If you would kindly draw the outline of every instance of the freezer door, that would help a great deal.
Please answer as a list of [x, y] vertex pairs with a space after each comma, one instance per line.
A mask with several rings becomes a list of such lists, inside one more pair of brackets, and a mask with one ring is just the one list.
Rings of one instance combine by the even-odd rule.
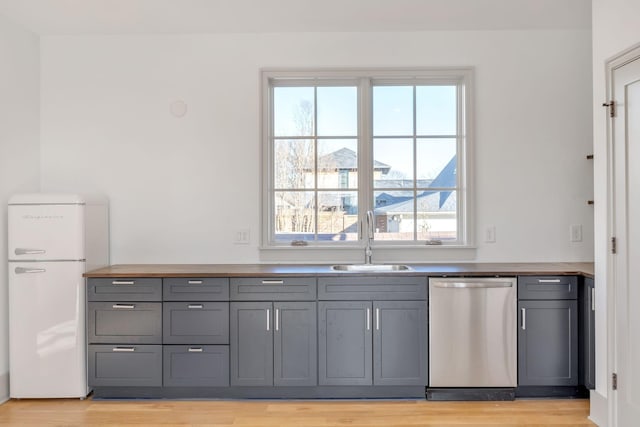
[[84, 247], [84, 205], [76, 204], [66, 205], [8, 205], [8, 260], [85, 260]]
[[40, 398], [83, 397], [87, 396], [86, 361], [85, 315], [85, 288], [83, 276], [84, 262], [9, 262], [9, 320], [10, 394], [11, 398]]

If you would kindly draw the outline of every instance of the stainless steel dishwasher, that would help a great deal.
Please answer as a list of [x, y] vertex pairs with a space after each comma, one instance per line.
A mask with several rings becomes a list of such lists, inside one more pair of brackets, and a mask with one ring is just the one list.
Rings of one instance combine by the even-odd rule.
[[517, 381], [517, 278], [429, 278], [429, 387], [448, 388], [501, 388], [516, 387]]

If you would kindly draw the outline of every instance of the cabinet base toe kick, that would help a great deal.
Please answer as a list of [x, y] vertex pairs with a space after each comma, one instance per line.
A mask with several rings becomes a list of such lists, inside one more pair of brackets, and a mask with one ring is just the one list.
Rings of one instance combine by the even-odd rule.
[[349, 399], [365, 398], [380, 399], [425, 399], [425, 386], [327, 386], [305, 387], [233, 387], [94, 387], [92, 399], [139, 399], [143, 398], [156, 399], [266, 399]]
[[515, 400], [515, 388], [434, 388], [427, 387], [426, 392], [426, 396], [427, 400], [440, 401], [510, 401]]

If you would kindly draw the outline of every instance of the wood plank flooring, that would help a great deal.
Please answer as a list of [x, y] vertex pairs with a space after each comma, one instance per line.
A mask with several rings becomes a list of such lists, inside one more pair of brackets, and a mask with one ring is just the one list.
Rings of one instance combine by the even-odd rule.
[[368, 400], [332, 401], [274, 401], [270, 400], [234, 401], [103, 401], [66, 399], [62, 400], [12, 400], [0, 406], [0, 426], [235, 426], [276, 426], [299, 427], [354, 426], [414, 427], [419, 426], [556, 426], [594, 426], [587, 418], [589, 409], [589, 400], [520, 400], [512, 402], [438, 402], [405, 400], [391, 401]]

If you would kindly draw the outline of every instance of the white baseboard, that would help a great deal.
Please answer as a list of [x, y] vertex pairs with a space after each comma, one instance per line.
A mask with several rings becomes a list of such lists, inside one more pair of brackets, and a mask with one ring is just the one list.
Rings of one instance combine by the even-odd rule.
[[593, 389], [590, 393], [590, 414], [589, 419], [600, 427], [608, 427], [608, 409], [609, 403], [607, 398], [598, 392]]
[[8, 400], [9, 400], [9, 374], [10, 373], [6, 372], [0, 375], [0, 405]]

